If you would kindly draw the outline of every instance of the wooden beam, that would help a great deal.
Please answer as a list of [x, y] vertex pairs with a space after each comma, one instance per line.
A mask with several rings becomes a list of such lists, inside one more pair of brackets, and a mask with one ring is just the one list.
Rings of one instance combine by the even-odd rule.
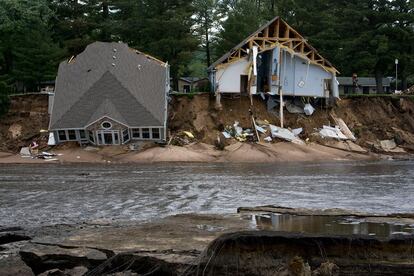
[[264, 32], [264, 36], [265, 38], [269, 38], [269, 27], [268, 27], [266, 28], [265, 28]]
[[279, 38], [280, 36], [280, 19], [277, 19], [276, 22], [275, 26], [274, 37]]

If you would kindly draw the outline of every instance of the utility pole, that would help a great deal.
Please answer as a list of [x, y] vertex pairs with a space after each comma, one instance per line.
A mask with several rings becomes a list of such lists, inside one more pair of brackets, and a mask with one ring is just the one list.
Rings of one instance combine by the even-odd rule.
[[398, 89], [398, 68], [399, 60], [397, 59], [395, 59], [396, 71], [396, 86], [395, 93], [397, 93]]

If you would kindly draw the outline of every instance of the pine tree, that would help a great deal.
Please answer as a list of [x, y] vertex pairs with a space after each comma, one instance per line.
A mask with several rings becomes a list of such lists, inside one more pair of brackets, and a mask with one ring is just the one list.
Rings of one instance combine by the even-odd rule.
[[25, 90], [36, 90], [41, 81], [49, 80], [55, 77], [57, 66], [57, 58], [60, 52], [58, 47], [52, 41], [50, 32], [49, 23], [52, 13], [45, 0], [24, 1], [10, 0], [5, 0], [0, 2], [0, 8], [3, 12], [0, 15], [0, 37], [2, 38], [0, 42], [0, 54], [3, 58], [2, 73], [1, 79], [14, 87]]
[[194, 23], [192, 16], [194, 13], [194, 8], [190, 1], [182, 0], [141, 0], [136, 2], [133, 6], [129, 6], [130, 11], [119, 11], [122, 13], [128, 15], [129, 18], [124, 18], [121, 34], [121, 40], [128, 42], [131, 46], [165, 61], [168, 61], [171, 67], [171, 75], [174, 80], [175, 87], [177, 89], [178, 77], [182, 75], [188, 71], [188, 66], [193, 56], [194, 52], [197, 48], [198, 42], [192, 31]]

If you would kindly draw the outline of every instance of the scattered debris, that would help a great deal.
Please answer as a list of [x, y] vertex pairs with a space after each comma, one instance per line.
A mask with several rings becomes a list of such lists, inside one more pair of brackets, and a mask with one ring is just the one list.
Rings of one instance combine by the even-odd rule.
[[273, 141], [272, 137], [268, 136], [269, 137], [264, 138], [264, 141], [268, 142], [272, 142]]
[[314, 115], [312, 114], [315, 112], [315, 108], [310, 104], [306, 104], [304, 108], [304, 113], [308, 116]]
[[195, 137], [191, 132], [187, 131], [183, 131], [184, 134], [189, 138], [194, 139]]
[[292, 132], [295, 136], [298, 136], [303, 132], [303, 128], [296, 128], [298, 129], [293, 129]]
[[39, 145], [36, 141], [34, 141], [30, 144], [30, 148], [32, 149], [36, 149], [40, 146]]
[[130, 151], [138, 151], [140, 147], [140, 145], [136, 143], [131, 143], [133, 144], [129, 144], [128, 147]]
[[340, 118], [338, 118], [333, 112], [330, 114], [333, 119], [335, 122], [339, 127], [339, 128], [345, 136], [349, 139], [353, 141], [355, 141], [357, 140], [353, 133], [350, 130], [344, 121]]
[[289, 113], [294, 114], [301, 114], [305, 113], [304, 108], [291, 102], [287, 102], [286, 104], [286, 108]]
[[31, 157], [32, 153], [31, 155], [31, 151], [29, 147], [23, 147], [22, 149], [21, 147], [20, 154], [23, 157]]
[[268, 126], [270, 127], [271, 133], [273, 138], [277, 138], [285, 140], [293, 143], [300, 144], [304, 144], [304, 142], [299, 138], [290, 130], [285, 128], [281, 128], [273, 125]]
[[262, 127], [258, 125], [256, 125], [256, 130], [263, 134], [266, 134], [267, 130]]
[[326, 126], [324, 125], [322, 129], [319, 132], [320, 136], [323, 138], [330, 138], [342, 140], [348, 140], [348, 138], [343, 134], [339, 128], [335, 126], [335, 127]]
[[239, 122], [237, 120], [233, 126], [234, 128], [235, 133], [236, 131], [236, 136], [241, 136], [243, 131], [243, 129], [239, 126]]
[[227, 139], [229, 139], [233, 138], [240, 142], [245, 142], [247, 141], [249, 137], [253, 137], [254, 135], [251, 129], [244, 129], [238, 125], [241, 124], [237, 121], [232, 125], [234, 126], [226, 126], [224, 131], [222, 132], [223, 136]]
[[225, 138], [227, 139], [231, 139], [232, 137], [232, 135], [226, 131], [223, 131], [222, 133]]
[[31, 146], [27, 147], [22, 147], [20, 151], [20, 153], [21, 157], [26, 158], [38, 159], [42, 159], [46, 161], [58, 161], [58, 159], [56, 157], [59, 155], [53, 153], [45, 152], [38, 153], [38, 150], [34, 149], [31, 147], [33, 144], [37, 147], [35, 143], [32, 143]]

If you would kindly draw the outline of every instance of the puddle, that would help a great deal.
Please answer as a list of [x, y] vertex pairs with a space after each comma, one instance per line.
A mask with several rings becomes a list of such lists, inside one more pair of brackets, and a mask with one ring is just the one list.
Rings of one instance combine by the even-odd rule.
[[347, 217], [323, 216], [302, 216], [283, 214], [263, 214], [261, 215], [254, 215], [246, 216], [246, 219], [251, 220], [251, 225], [254, 229], [279, 231], [288, 232], [296, 232], [327, 235], [365, 235], [374, 236], [380, 238], [388, 238], [394, 235], [414, 235], [414, 228], [410, 225], [386, 223], [380, 223], [366, 222], [363, 218]]

